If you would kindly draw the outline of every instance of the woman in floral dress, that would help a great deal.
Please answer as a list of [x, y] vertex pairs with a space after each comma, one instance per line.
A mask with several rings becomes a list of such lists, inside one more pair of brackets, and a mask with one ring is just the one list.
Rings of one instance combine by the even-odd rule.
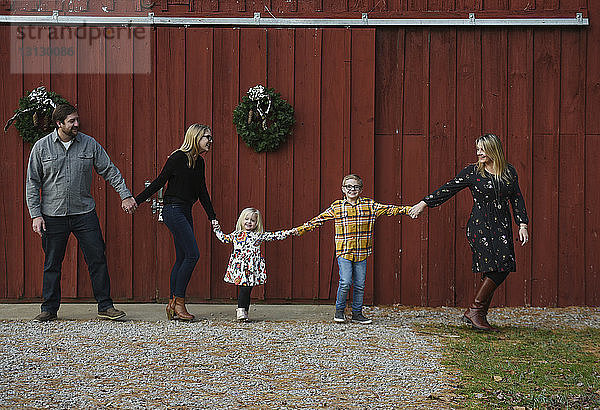
[[261, 285], [266, 282], [266, 270], [265, 261], [260, 248], [263, 241], [282, 240], [293, 234], [295, 230], [287, 230], [272, 232], [264, 232], [261, 214], [256, 208], [246, 208], [241, 213], [238, 219], [235, 231], [229, 234], [223, 234], [218, 223], [212, 227], [218, 239], [224, 243], [233, 243], [233, 249], [225, 276], [224, 281], [238, 286], [238, 297], [237, 320], [248, 321], [248, 312], [250, 304], [250, 295], [254, 286]]
[[475, 140], [478, 159], [477, 163], [469, 165], [459, 172], [457, 176], [426, 197], [409, 211], [410, 216], [417, 217], [425, 207], [437, 207], [468, 186], [473, 197], [473, 206], [467, 226], [467, 237], [472, 253], [472, 272], [482, 273], [482, 283], [472, 304], [463, 315], [463, 320], [476, 329], [490, 331], [495, 329], [488, 324], [486, 316], [495, 290], [506, 278], [510, 272], [514, 272], [516, 268], [509, 203], [512, 207], [515, 223], [519, 225], [519, 239], [523, 246], [529, 239], [527, 227], [528, 218], [523, 197], [519, 188], [517, 172], [513, 166], [506, 162], [499, 138], [492, 134], [486, 134]]

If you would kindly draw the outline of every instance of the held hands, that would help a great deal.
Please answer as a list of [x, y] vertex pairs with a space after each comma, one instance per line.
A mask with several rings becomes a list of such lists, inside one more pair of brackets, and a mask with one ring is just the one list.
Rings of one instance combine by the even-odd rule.
[[520, 224], [519, 233], [519, 239], [521, 242], [521, 246], [524, 246], [529, 240], [529, 236], [527, 228], [527, 225], [523, 224]]
[[215, 220], [211, 220], [211, 225], [212, 223], [213, 230], [221, 230], [220, 224], [219, 224], [218, 220], [214, 219]]
[[43, 217], [40, 216], [33, 219], [32, 223], [32, 227], [33, 231], [39, 235], [41, 237], [46, 230], [46, 226]]
[[411, 208], [408, 212], [408, 214], [411, 218], [416, 219], [419, 215], [425, 208], [427, 205], [424, 201], [420, 201], [419, 203], [411, 207]]
[[138, 205], [134, 198], [130, 197], [125, 199], [122, 202], [122, 208], [126, 213], [131, 214], [137, 209]]

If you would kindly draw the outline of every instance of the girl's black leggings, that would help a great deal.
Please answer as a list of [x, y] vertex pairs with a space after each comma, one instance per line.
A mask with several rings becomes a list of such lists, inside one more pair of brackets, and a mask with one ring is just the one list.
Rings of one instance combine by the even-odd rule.
[[249, 309], [250, 303], [250, 297], [253, 286], [238, 286], [238, 308], [243, 308], [247, 310]]
[[496, 285], [496, 286], [500, 286], [506, 278], [508, 276], [509, 272], [501, 272], [495, 271], [493, 272], [487, 272], [482, 275], [485, 277], [487, 277], [491, 279]]

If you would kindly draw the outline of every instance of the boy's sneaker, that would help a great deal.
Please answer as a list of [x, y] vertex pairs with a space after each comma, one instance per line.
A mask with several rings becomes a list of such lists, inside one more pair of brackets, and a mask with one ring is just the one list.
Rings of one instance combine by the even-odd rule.
[[334, 317], [334, 321], [337, 322], [345, 322], [346, 320], [344, 312], [344, 310], [336, 310]]
[[126, 316], [126, 312], [113, 308], [115, 307], [111, 307], [104, 311], [98, 311], [98, 312], [97, 316], [102, 319], [115, 320], [121, 319], [122, 318]]
[[372, 322], [373, 321], [369, 318], [365, 317], [362, 313], [363, 312], [355, 313], [353, 311], [352, 317], [352, 321], [355, 322], [363, 324], [371, 324]]

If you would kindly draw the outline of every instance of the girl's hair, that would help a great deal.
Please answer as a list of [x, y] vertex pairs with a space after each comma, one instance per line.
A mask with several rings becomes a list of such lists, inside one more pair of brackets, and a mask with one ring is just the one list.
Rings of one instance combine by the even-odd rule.
[[185, 153], [188, 159], [188, 165], [191, 169], [195, 166], [196, 160], [198, 156], [202, 151], [199, 144], [202, 137], [209, 133], [211, 133], [211, 129], [207, 125], [203, 125], [195, 123], [189, 126], [185, 134], [183, 143], [179, 150]]
[[[492, 160], [496, 176], [509, 183], [511, 179], [512, 179], [504, 153], [500, 139], [495, 134], [485, 134], [476, 139], [476, 146], [481, 144], [482, 148], [486, 155]], [[483, 176], [485, 176], [485, 165], [477, 161], [477, 171]]]
[[241, 212], [236, 224], [236, 231], [244, 231], [243, 225], [245, 219], [248, 214], [257, 214], [257, 225], [254, 231], [256, 232], [263, 233], [264, 229], [263, 225], [262, 218], [260, 211], [255, 208], [250, 207], [246, 208]]

